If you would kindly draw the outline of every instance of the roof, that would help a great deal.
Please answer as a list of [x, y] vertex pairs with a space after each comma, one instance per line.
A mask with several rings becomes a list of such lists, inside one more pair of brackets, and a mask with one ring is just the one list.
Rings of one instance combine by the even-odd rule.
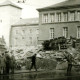
[[16, 7], [20, 9], [22, 9], [19, 5], [18, 3], [15, 3], [9, 0], [7, 0], [5, 1], [0, 3], [0, 6], [5, 6], [10, 5]]
[[74, 7], [79, 6], [80, 8], [80, 0], [67, 0], [63, 2], [62, 2], [49, 6], [42, 8], [36, 9], [39, 11], [51, 9], [55, 9], [66, 8]]
[[39, 22], [39, 18], [31, 18], [27, 19], [19, 19], [21, 20], [16, 23], [11, 26], [25, 25], [29, 25], [38, 24]]

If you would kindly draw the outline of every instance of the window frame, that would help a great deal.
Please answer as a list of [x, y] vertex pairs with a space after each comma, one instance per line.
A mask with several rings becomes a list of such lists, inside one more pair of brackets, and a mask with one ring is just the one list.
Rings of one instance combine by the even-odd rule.
[[63, 27], [63, 36], [66, 38], [68, 38], [68, 27]]
[[50, 28], [50, 39], [54, 39], [54, 28]]
[[57, 15], [57, 22], [61, 22], [61, 12], [58, 12]]
[[48, 23], [48, 13], [44, 13], [42, 19], [42, 23]]
[[51, 23], [55, 22], [55, 13], [50, 13], [50, 21]]
[[68, 20], [68, 12], [63, 12], [64, 22], [67, 22]]

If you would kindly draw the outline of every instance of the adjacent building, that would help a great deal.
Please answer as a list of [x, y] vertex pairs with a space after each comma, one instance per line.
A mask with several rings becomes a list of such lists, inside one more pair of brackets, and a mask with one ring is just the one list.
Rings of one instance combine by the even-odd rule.
[[42, 8], [37, 9], [39, 12], [39, 31], [40, 29], [39, 38], [39, 43], [41, 43], [45, 40], [53, 39], [59, 37], [64, 36], [66, 38], [70, 38], [70, 36], [78, 38], [80, 38], [80, 0], [68, 0], [57, 4]]
[[7, 44], [8, 47], [9, 45], [8, 46], [9, 43], [9, 39], [10, 29], [11, 25], [18, 21], [19, 19], [20, 21], [21, 11], [22, 13], [22, 8], [17, 4], [11, 1], [7, 0], [6, 0], [0, 3], [0, 36], [3, 35], [4, 35], [5, 40]]
[[38, 23], [39, 25], [38, 20], [39, 22], [38, 18], [31, 18], [29, 19], [22, 19], [18, 22], [11, 26], [11, 30], [10, 34], [11, 32], [10, 37], [10, 47], [12, 50], [21, 49], [27, 49], [27, 47], [33, 46], [37, 46], [38, 45], [39, 31]]

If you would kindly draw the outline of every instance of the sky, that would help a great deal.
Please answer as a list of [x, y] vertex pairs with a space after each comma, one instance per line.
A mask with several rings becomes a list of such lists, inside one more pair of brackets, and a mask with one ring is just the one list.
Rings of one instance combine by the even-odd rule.
[[39, 7], [43, 7], [51, 5], [64, 1], [65, 0], [26, 0], [26, 4], [27, 4]]
[[[22, 5], [25, 5], [23, 11], [22, 12], [22, 16], [20, 17], [24, 18], [28, 18], [39, 17], [38, 12], [36, 9], [48, 6], [61, 2], [66, 0], [26, 0], [25, 4]], [[32, 14], [31, 15], [31, 13], [32, 13]], [[26, 16], [26, 14], [27, 14], [27, 15]]]
[[[25, 0], [25, 3], [24, 4], [20, 3], [20, 4], [23, 8], [21, 18], [30, 18], [39, 17], [38, 12], [36, 9], [48, 6], [61, 2], [66, 0]], [[9, 0], [13, 2], [18, 2], [18, 1], [22, 2], [24, 0]], [[0, 0], [0, 2], [6, 1], [4, 0]], [[32, 13], [32, 14], [31, 15], [31, 13]]]
[[[26, 4], [38, 7], [42, 7], [52, 5], [56, 3], [58, 3], [66, 0], [24, 0], [25, 1], [25, 5]], [[16, 2], [21, 1], [22, 3], [23, 0], [12, 0], [10, 1], [15, 1]], [[2, 0], [0, 0], [0, 1], [1, 1]]]

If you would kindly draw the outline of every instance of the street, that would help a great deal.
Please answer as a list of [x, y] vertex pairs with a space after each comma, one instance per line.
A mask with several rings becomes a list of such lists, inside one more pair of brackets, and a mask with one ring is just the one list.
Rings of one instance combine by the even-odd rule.
[[44, 71], [36, 71], [38, 72], [34, 71], [20, 72], [14, 74], [4, 75], [0, 75], [0, 80], [80, 80], [80, 72], [78, 72], [72, 71], [70, 75], [69, 73], [69, 77], [66, 73], [66, 71], [62, 70], [54, 70], [46, 71], [42, 70]]

